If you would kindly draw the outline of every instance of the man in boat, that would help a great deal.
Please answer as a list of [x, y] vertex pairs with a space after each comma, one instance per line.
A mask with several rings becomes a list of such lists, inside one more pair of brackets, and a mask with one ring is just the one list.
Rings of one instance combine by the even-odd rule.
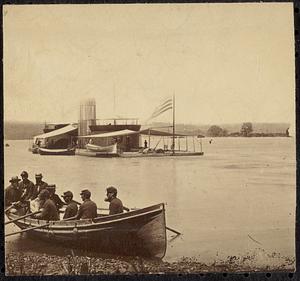
[[45, 189], [40, 192], [38, 197], [39, 197], [41, 203], [40, 207], [42, 212], [36, 215], [35, 214], [35, 218], [43, 220], [51, 221], [55, 221], [59, 220], [59, 214], [57, 209], [54, 203], [50, 198], [50, 194], [48, 190], [46, 189]]
[[49, 185], [41, 179], [43, 178], [43, 177], [41, 173], [39, 173], [35, 175], [36, 182], [35, 187], [35, 191], [32, 199], [33, 199], [37, 198], [39, 194], [42, 190], [47, 189], [45, 188]]
[[117, 190], [115, 187], [111, 186], [106, 189], [107, 193], [107, 198], [106, 196], [105, 201], [110, 202], [109, 209], [109, 215], [120, 214], [118, 213], [123, 213], [124, 209], [122, 202], [118, 197], [117, 199]]
[[63, 218], [64, 219], [70, 218], [76, 216], [78, 212], [78, 207], [76, 202], [74, 201], [73, 200], [73, 193], [70, 191], [65, 191], [62, 196], [67, 205]]
[[21, 174], [22, 182], [21, 180], [20, 185], [19, 183], [21, 189], [23, 193], [21, 197], [21, 201], [26, 201], [32, 199], [35, 192], [35, 186], [33, 182], [28, 179], [28, 172], [24, 171]]
[[54, 203], [58, 211], [59, 211], [59, 209], [63, 207], [64, 203], [60, 198], [55, 192], [56, 192], [56, 186], [55, 184], [51, 184], [46, 187], [46, 190], [48, 190], [50, 195], [49, 197]]
[[5, 206], [10, 206], [12, 203], [20, 201], [22, 194], [22, 190], [19, 185], [20, 178], [19, 180], [18, 176], [15, 176], [11, 178], [10, 183], [11, 183], [5, 190]]
[[78, 219], [91, 219], [97, 217], [97, 205], [90, 199], [91, 195], [91, 193], [89, 190], [85, 189], [86, 190], [82, 190], [80, 194], [83, 202], [80, 206], [77, 214], [75, 218]]

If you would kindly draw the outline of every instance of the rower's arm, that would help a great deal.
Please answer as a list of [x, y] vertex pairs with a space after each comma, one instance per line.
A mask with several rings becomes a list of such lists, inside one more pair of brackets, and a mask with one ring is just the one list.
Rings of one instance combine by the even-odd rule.
[[40, 210], [41, 212], [40, 213], [35, 215], [34, 218], [39, 219], [40, 219], [44, 218], [47, 213], [47, 210], [45, 208], [41, 208]]
[[76, 217], [75, 215], [76, 219], [80, 219], [81, 218], [83, 213], [83, 208], [81, 204], [80, 206], [77, 214]]

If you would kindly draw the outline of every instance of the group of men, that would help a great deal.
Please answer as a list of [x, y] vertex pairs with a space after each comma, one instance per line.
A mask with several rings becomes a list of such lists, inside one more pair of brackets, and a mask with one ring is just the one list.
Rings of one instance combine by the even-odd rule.
[[[63, 217], [64, 220], [81, 219], [92, 219], [98, 216], [97, 213], [97, 204], [91, 200], [91, 192], [87, 189], [82, 190], [80, 194], [83, 203], [80, 203], [73, 200], [73, 193], [70, 191], [65, 191], [61, 197], [65, 200], [63, 202], [56, 193], [56, 186], [53, 184], [50, 185], [42, 180], [42, 174], [35, 174], [36, 184], [29, 180], [27, 171], [23, 171], [21, 174], [22, 181], [18, 176], [12, 177], [10, 181], [11, 184], [5, 189], [5, 206], [7, 207], [13, 204], [16, 206], [21, 204], [29, 204], [33, 206], [37, 203], [37, 209], [41, 211], [35, 215], [34, 218], [50, 221], [54, 221], [59, 220], [59, 215], [60, 209], [64, 206], [66, 206]], [[105, 201], [109, 202], [109, 215], [112, 215], [122, 213], [126, 207], [124, 207], [121, 200], [117, 198], [117, 189], [111, 186], [106, 189], [107, 195]]]

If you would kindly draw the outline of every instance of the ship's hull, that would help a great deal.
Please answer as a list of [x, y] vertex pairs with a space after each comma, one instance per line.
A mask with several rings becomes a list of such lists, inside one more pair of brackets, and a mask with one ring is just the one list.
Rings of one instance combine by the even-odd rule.
[[42, 155], [75, 155], [75, 148], [69, 149], [53, 149], [39, 148], [38, 151], [39, 154]]
[[116, 149], [116, 144], [111, 145], [107, 146], [100, 146], [91, 144], [87, 144], [86, 147], [87, 150], [89, 151], [96, 152], [107, 153], [111, 153], [116, 152], [117, 148]]
[[[166, 251], [166, 228], [164, 204], [158, 204], [142, 209], [136, 210], [126, 213], [109, 216], [100, 216], [93, 220], [61, 221], [50, 222], [50, 225], [44, 228], [38, 228], [27, 232], [30, 236], [47, 241], [50, 243], [57, 243], [65, 245], [69, 247], [77, 247], [96, 250], [105, 253], [110, 253], [128, 255], [136, 255], [155, 258], [163, 258]], [[22, 229], [42, 225], [47, 223], [46, 221], [38, 220], [30, 218], [26, 218], [14, 223]], [[15, 219], [19, 216], [9, 212], [7, 216], [10, 220]]]

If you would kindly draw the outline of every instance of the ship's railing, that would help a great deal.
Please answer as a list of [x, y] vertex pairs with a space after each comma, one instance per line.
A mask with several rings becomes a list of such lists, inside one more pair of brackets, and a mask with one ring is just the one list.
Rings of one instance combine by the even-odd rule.
[[137, 118], [112, 118], [110, 119], [96, 119], [96, 125], [138, 125], [139, 123], [139, 119]]

